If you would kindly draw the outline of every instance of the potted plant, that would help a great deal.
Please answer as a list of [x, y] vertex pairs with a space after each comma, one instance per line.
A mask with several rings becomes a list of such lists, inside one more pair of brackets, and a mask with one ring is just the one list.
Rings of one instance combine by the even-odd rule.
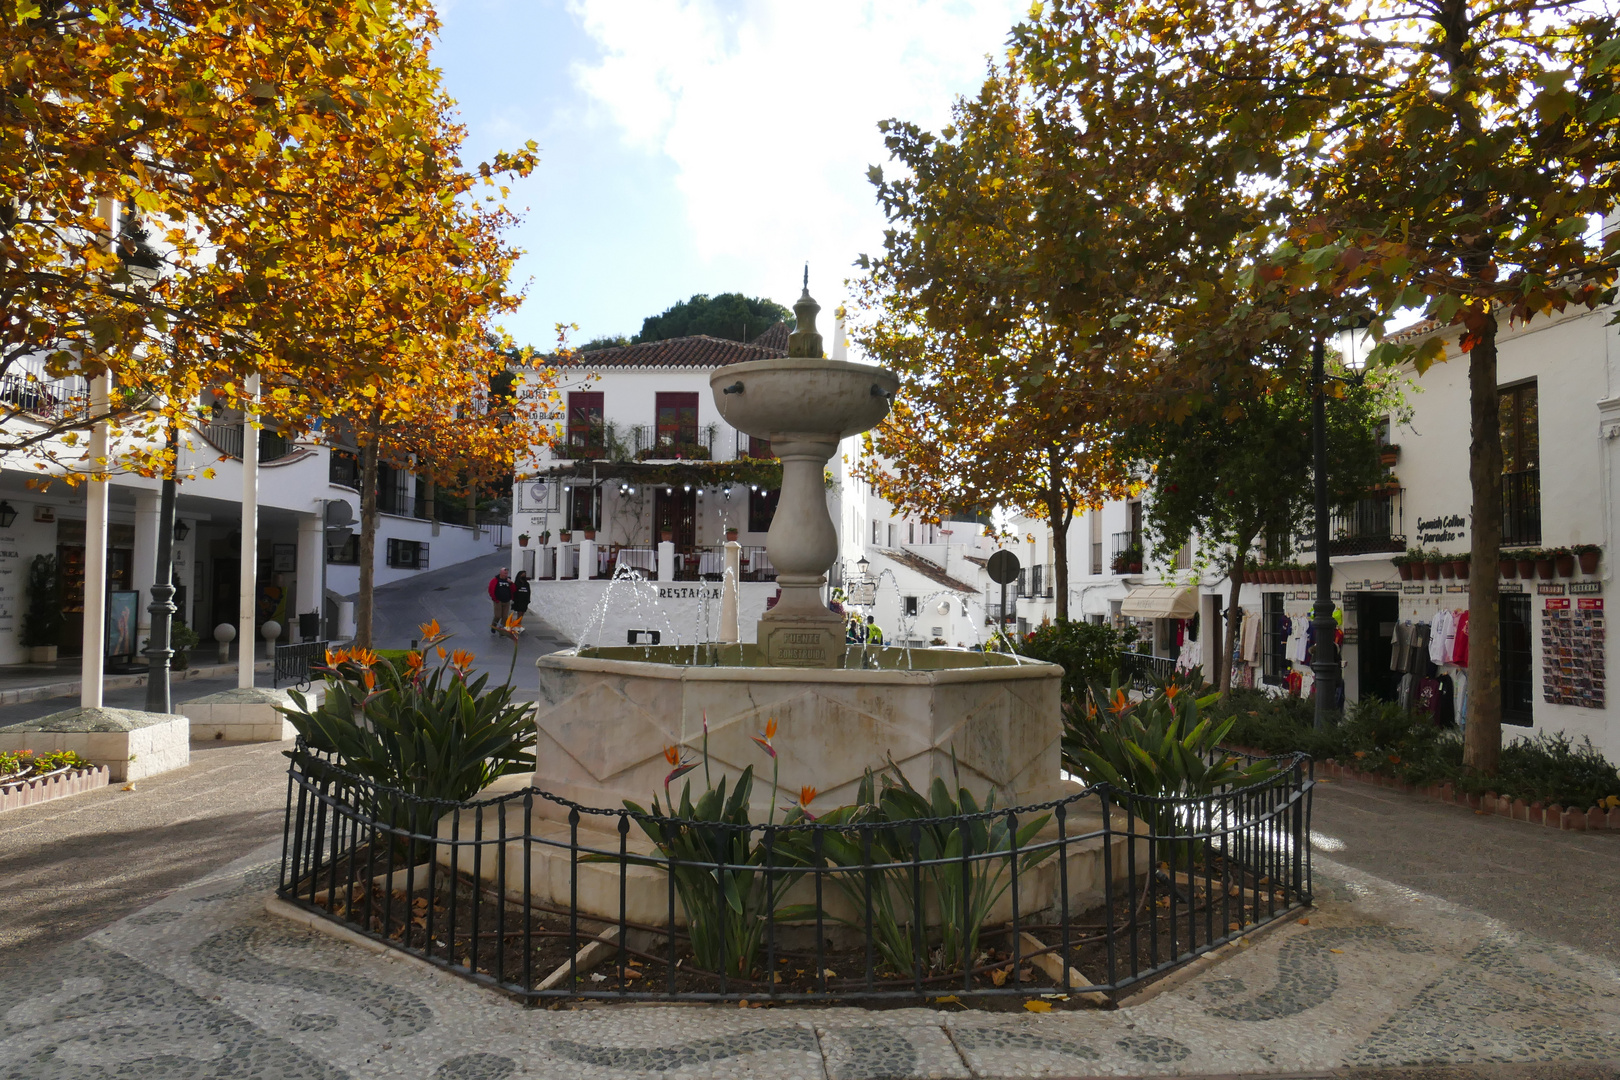
[[35, 663], [54, 663], [57, 658], [58, 643], [64, 623], [59, 595], [59, 570], [56, 555], [37, 555], [30, 565], [28, 584], [28, 605], [22, 626], [22, 645], [30, 650], [30, 660]]
[[1451, 557], [1451, 564], [1455, 579], [1466, 580], [1470, 577], [1471, 558], [1471, 551], [1461, 553], [1454, 553]]
[[738, 540], [739, 531], [737, 527], [733, 526], [727, 526], [725, 530], [725, 539], [729, 542]]
[[551, 537], [551, 532], [548, 530], [544, 530], [539, 535], [539, 545], [544, 546], [548, 544]]
[[1518, 577], [1525, 580], [1531, 580], [1535, 575], [1536, 550], [1532, 549], [1522, 549], [1515, 552], [1515, 559], [1518, 571]]
[[559, 538], [562, 543], [569, 543], [572, 539], [572, 531], [568, 529], [561, 529], [559, 532]]
[[1401, 580], [1408, 581], [1412, 579], [1413, 575], [1414, 563], [1412, 557], [1408, 554], [1400, 554], [1392, 557], [1392, 562]]
[[1439, 560], [1440, 574], [1443, 579], [1453, 579], [1455, 575], [1454, 563], [1449, 555], [1442, 555]]
[[594, 541], [596, 537], [596, 529], [587, 529], [583, 531], [584, 540]]
[[1588, 544], [1574, 545], [1573, 552], [1579, 562], [1582, 574], [1591, 575], [1596, 574], [1601, 556], [1601, 549], [1598, 545]]
[[182, 620], [175, 618], [171, 624], [171, 647], [173, 651], [170, 662], [171, 670], [186, 670], [189, 666], [189, 651], [200, 642], [199, 635]]
[[1574, 576], [1575, 566], [1575, 554], [1570, 548], [1559, 547], [1552, 551], [1558, 576], [1567, 578]]
[[672, 542], [674, 538], [673, 529], [668, 527], [667, 527], [660, 530], [660, 538], [662, 542]]
[[1550, 549], [1543, 549], [1535, 552], [1535, 563], [1537, 575], [1541, 580], [1552, 580], [1556, 574], [1556, 565], [1555, 552]]
[[1514, 579], [1517, 575], [1517, 561], [1512, 551], [1503, 551], [1499, 553], [1498, 565], [1500, 576], [1506, 579]]
[[1431, 552], [1424, 556], [1424, 569], [1427, 580], [1436, 581], [1440, 580], [1442, 558], [1438, 552]]
[[525, 532], [518, 534], [518, 542], [521, 547], [527, 547], [531, 538], [529, 533]]

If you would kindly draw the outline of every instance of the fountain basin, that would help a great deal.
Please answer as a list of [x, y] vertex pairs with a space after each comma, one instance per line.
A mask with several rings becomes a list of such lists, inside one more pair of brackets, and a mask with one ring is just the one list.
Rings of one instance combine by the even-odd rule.
[[[807, 357], [790, 357], [731, 364], [715, 372], [710, 380], [717, 406], [727, 423], [749, 434], [778, 441], [795, 437], [836, 440], [871, 429], [888, 414], [890, 400], [898, 387], [898, 379], [892, 372], [872, 365]], [[741, 391], [726, 392], [740, 385]]]
[[[939, 776], [954, 790], [957, 777], [982, 802], [993, 789], [1000, 807], [1041, 802], [1060, 795], [1061, 667], [993, 654], [939, 650], [910, 650], [895, 648], [869, 651], [879, 669], [759, 667], [759, 646], [727, 646], [720, 656], [740, 666], [693, 665], [691, 648], [645, 649], [631, 647], [559, 652], [540, 658], [535, 786], [589, 806], [618, 807], [626, 798], [647, 806], [670, 770], [663, 751], [674, 744], [691, 760], [701, 760], [706, 717], [711, 773], [735, 776], [754, 765], [753, 820], [763, 821], [770, 805], [772, 761], [752, 739], [774, 718], [780, 805], [811, 785], [820, 793], [812, 807], [826, 809], [853, 801], [866, 768], [881, 769], [891, 757], [914, 786], [924, 790]], [[562, 819], [565, 809], [550, 803], [536, 812]], [[700, 787], [702, 770], [687, 775]]]

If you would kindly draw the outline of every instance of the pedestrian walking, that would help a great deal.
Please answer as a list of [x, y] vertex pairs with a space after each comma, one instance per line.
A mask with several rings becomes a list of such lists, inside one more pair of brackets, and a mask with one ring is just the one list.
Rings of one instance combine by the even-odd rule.
[[517, 623], [517, 627], [521, 630], [523, 618], [530, 605], [531, 589], [528, 574], [524, 571], [520, 571], [517, 575], [512, 584], [511, 612]]
[[491, 580], [488, 587], [488, 593], [493, 605], [493, 612], [490, 630], [492, 634], [498, 633], [505, 621], [510, 610], [513, 591], [513, 586], [507, 567], [502, 567]]

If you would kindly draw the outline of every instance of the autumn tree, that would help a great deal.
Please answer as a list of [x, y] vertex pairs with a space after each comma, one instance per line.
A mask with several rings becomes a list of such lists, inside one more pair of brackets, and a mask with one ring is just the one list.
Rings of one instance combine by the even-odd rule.
[[[863, 259], [852, 335], [869, 356], [896, 371], [902, 383], [892, 414], [867, 439], [870, 459], [862, 473], [891, 503], [934, 520], [966, 507], [1002, 505], [1046, 520], [1053, 532], [1057, 614], [1068, 617], [1067, 531], [1076, 511], [1122, 495], [1131, 488], [1130, 466], [1112, 451], [1109, 389], [1132, 379], [1135, 344], [1108, 319], [1116, 312], [1111, 291], [1063, 302], [1069, 310], [1083, 301], [1090, 320], [1052, 318], [1056, 287], [1031, 269], [1028, 253], [1039, 241], [1041, 200], [1047, 195], [1025, 83], [1014, 69], [991, 73], [977, 97], [956, 102], [952, 124], [936, 136], [908, 123], [889, 121], [885, 143], [904, 171], [894, 180], [873, 169], [879, 199], [892, 223], [881, 257]], [[1110, 239], [1101, 228], [1091, 242], [1106, 246]]]
[[[1420, 372], [1444, 355], [1449, 330], [1469, 362], [1471, 543], [1475, 565], [1491, 565], [1497, 558], [1502, 523], [1501, 448], [1497, 406], [1496, 335], [1503, 320], [1523, 322], [1571, 307], [1593, 307], [1612, 299], [1620, 236], [1593, 237], [1592, 219], [1614, 207], [1620, 106], [1620, 43], [1613, 6], [1569, 0], [1216, 0], [1130, 0], [1110, 7], [1124, 41], [1156, 43], [1170, 65], [1217, 105], [1185, 111], [1189, 123], [1216, 112], [1241, 145], [1259, 140], [1275, 149], [1275, 201], [1285, 209], [1252, 224], [1255, 301], [1281, 304], [1297, 323], [1320, 319], [1311, 309], [1320, 298], [1365, 300], [1382, 317], [1417, 308], [1443, 331], [1419, 343], [1383, 343], [1370, 357], [1374, 364], [1411, 360]], [[1470, 714], [1464, 761], [1479, 772], [1494, 773], [1500, 748], [1499, 590], [1493, 574], [1470, 578]], [[1054, 5], [1054, 18], [1086, 18], [1091, 6], [1068, 0]], [[1241, 115], [1221, 107], [1235, 96], [1251, 104]]]

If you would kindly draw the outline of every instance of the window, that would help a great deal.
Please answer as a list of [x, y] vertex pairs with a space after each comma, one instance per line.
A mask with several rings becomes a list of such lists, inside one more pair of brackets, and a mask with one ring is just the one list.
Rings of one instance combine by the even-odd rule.
[[895, 524], [891, 523], [887, 527], [887, 546], [891, 548], [895, 547], [896, 541], [896, 528]]
[[758, 490], [751, 490], [749, 500], [749, 532], [767, 532], [770, 528], [779, 499], [779, 490], [766, 491]]
[[576, 458], [600, 458], [605, 456], [605, 441], [604, 394], [600, 392], [570, 392], [568, 399], [568, 440], [569, 452]]
[[1191, 568], [1191, 542], [1189, 541], [1180, 548], [1176, 553], [1173, 562], [1173, 569], [1180, 570], [1186, 570]]
[[775, 456], [769, 440], [750, 436], [742, 436], [747, 440], [746, 449], [746, 457], [760, 459], [770, 459]]
[[874, 546], [880, 544], [880, 535], [881, 523], [875, 520], [871, 522], [871, 542]]
[[1503, 454], [1503, 511], [1502, 544], [1507, 545], [1537, 544], [1541, 539], [1539, 468], [1539, 411], [1536, 381], [1531, 381], [1499, 389], [1499, 413]]
[[427, 543], [409, 540], [391, 538], [387, 540], [386, 562], [389, 567], [407, 569], [424, 570], [429, 568], [429, 547]]
[[1016, 595], [1023, 597], [1027, 597], [1031, 595], [1029, 588], [1029, 569], [1021, 567], [1018, 571], [1018, 575], [1016, 585]]
[[915, 596], [905, 596], [903, 599], [903, 613], [905, 617], [910, 618], [916, 617], [918, 613], [918, 598]]
[[1130, 543], [1131, 548], [1136, 551], [1142, 551], [1142, 503], [1138, 500], [1132, 500], [1128, 504]]
[[570, 530], [593, 531], [600, 528], [602, 489], [598, 486], [590, 486], [577, 484], [570, 487], [567, 493], [568, 497], [567, 518]]
[[915, 545], [916, 541], [916, 528], [915, 523], [907, 523], [908, 536], [907, 543]]
[[661, 454], [667, 452], [672, 455], [691, 456], [690, 450], [698, 444], [698, 394], [694, 392], [661, 392], [656, 394], [656, 445]]
[[1037, 564], [1030, 568], [1030, 596], [1039, 597], [1043, 595], [1043, 575], [1045, 566]]
[[1091, 564], [1090, 573], [1095, 576], [1103, 574], [1103, 529], [1102, 512], [1099, 508], [1091, 511], [1090, 516], [1090, 526]]

